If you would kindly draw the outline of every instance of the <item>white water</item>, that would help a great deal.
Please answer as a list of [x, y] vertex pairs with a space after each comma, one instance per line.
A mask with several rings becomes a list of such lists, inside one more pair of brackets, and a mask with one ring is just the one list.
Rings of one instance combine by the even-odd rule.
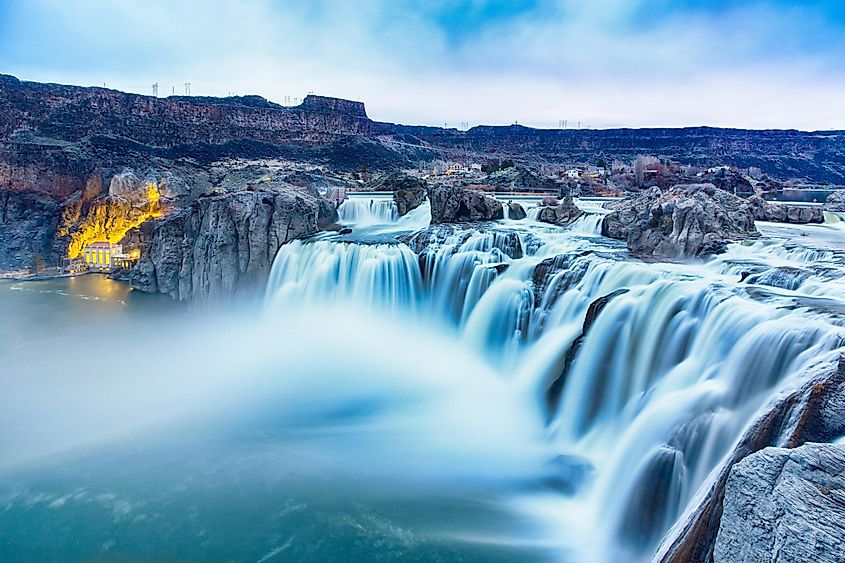
[[[0, 529], [9, 543], [0, 544], [0, 559], [44, 557], [224, 560], [370, 560], [374, 559], [644, 561], [760, 407], [809, 360], [840, 345], [845, 233], [836, 224], [790, 227], [760, 224], [764, 239], [730, 247], [726, 254], [707, 263], [647, 264], [631, 260], [620, 243], [600, 237], [600, 202], [578, 201], [589, 214], [568, 228], [507, 219], [480, 229], [443, 227], [416, 233], [429, 222], [427, 204], [400, 219], [361, 197], [343, 213], [352, 235], [325, 235], [283, 246], [274, 262], [262, 315], [117, 321], [78, 303], [74, 290], [18, 283], [1, 292], [0, 348], [8, 369], [0, 405], [0, 449]], [[567, 352], [580, 333], [590, 303], [617, 290], [628, 290], [609, 301], [587, 332], [557, 396], [547, 391], [564, 370]], [[105, 292], [93, 302], [124, 314], [132, 299]], [[545, 278], [534, 273], [552, 262], [555, 266]]]
[[[341, 244], [324, 241], [280, 252], [274, 272], [268, 297], [285, 303], [291, 283], [308, 289], [314, 303], [357, 293], [355, 301], [444, 322], [456, 336], [487, 359], [516, 396], [531, 395], [538, 409], [532, 417], [545, 418], [544, 390], [562, 372], [566, 351], [578, 335], [590, 302], [617, 290], [627, 290], [608, 303], [594, 322], [571, 366], [547, 427], [547, 439], [556, 454], [590, 469], [588, 482], [573, 484], [574, 494], [550, 502], [561, 527], [553, 531], [583, 560], [645, 560], [768, 397], [811, 359], [842, 345], [843, 333], [835, 316], [796, 300], [804, 296], [835, 296], [841, 307], [844, 239], [836, 224], [799, 228], [808, 237], [794, 241], [791, 228], [762, 224], [766, 239], [732, 246], [726, 254], [706, 264], [645, 264], [627, 259], [617, 243], [598, 237], [602, 211], [591, 202], [581, 203], [590, 213], [565, 230], [533, 222], [534, 208], [526, 221], [505, 220], [479, 231], [442, 227], [412, 236], [409, 245], [424, 247], [418, 262], [405, 245]], [[539, 261], [556, 257], [564, 264], [543, 291], [531, 279]], [[322, 268], [290, 268], [290, 253], [307, 261], [330, 262], [338, 284], [327, 283]], [[514, 504], [542, 514], [550, 505], [546, 495], [514, 499]], [[358, 286], [343, 273], [364, 259], [366, 279]], [[800, 280], [789, 269], [821, 264], [837, 273], [811, 270]], [[742, 272], [758, 274], [746, 287], [762, 290], [752, 295], [737, 283]], [[580, 470], [563, 465], [560, 479], [575, 481]], [[780, 279], [787, 287], [772, 288], [761, 283]]]

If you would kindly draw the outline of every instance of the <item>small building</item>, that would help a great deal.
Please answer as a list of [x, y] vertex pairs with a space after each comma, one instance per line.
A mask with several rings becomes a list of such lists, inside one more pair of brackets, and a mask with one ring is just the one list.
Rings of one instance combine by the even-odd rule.
[[572, 179], [577, 179], [581, 176], [581, 172], [578, 168], [573, 168], [571, 169], [566, 170], [565, 175], [567, 178]]
[[82, 253], [83, 260], [89, 270], [104, 271], [110, 271], [112, 268], [112, 257], [115, 255], [122, 255], [122, 248], [120, 245], [107, 242], [95, 242], [83, 247]]
[[109, 272], [117, 269], [130, 268], [133, 266], [140, 256], [140, 251], [135, 249], [125, 254], [122, 245], [103, 241], [98, 241], [83, 247], [81, 257], [86, 269], [90, 271]]

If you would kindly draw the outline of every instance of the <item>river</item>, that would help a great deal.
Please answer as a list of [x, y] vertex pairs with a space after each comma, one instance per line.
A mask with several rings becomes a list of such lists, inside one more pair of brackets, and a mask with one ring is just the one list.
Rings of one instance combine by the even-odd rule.
[[[3, 391], [0, 403], [0, 555], [1, 560], [486, 561], [645, 561], [758, 411], [807, 364], [843, 344], [845, 228], [837, 215], [822, 225], [800, 227], [759, 223], [762, 239], [732, 245], [725, 254], [707, 262], [647, 263], [629, 258], [623, 244], [600, 236], [601, 201], [578, 201], [587, 214], [567, 229], [526, 221], [503, 220], [481, 230], [446, 227], [430, 229], [427, 203], [401, 219], [386, 196], [355, 195], [339, 211], [352, 234], [326, 234], [283, 246], [274, 263], [262, 308], [192, 311], [95, 275], [44, 282], [0, 282], [0, 345]], [[612, 294], [580, 337], [590, 304]]]

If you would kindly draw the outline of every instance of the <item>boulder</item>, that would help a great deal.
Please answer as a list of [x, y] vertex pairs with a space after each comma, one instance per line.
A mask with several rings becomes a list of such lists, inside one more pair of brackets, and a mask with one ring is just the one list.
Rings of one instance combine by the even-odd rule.
[[393, 191], [393, 199], [397, 207], [397, 212], [400, 217], [415, 209], [425, 201], [427, 194], [427, 185], [423, 180], [404, 174], [392, 174], [384, 181], [385, 188]]
[[201, 197], [190, 206], [159, 219], [141, 225], [143, 255], [131, 272], [130, 281], [133, 288], [150, 293], [163, 293], [181, 301], [195, 300], [199, 301], [229, 297], [240, 291], [260, 289], [267, 279], [276, 253], [283, 243], [317, 233], [321, 202], [307, 191], [290, 188], [274, 190], [251, 190]]
[[[665, 537], [652, 561], [661, 563], [703, 563], [713, 561], [716, 543], [724, 513], [727, 485], [733, 468], [749, 456], [770, 446], [782, 448], [795, 448], [809, 442], [830, 442], [845, 434], [845, 359], [832, 352], [809, 365], [788, 383], [788, 387], [772, 401], [746, 429], [731, 452], [726, 456], [721, 466], [713, 471], [709, 484], [696, 494], [682, 517]], [[757, 561], [734, 556], [733, 561]], [[793, 561], [816, 561], [811, 558]], [[729, 528], [736, 524], [726, 523]]]
[[554, 206], [548, 205], [541, 207], [537, 217], [539, 221], [561, 226], [565, 226], [570, 224], [583, 215], [583, 212], [575, 204], [571, 196], [567, 196]]
[[830, 563], [845, 561], [845, 445], [811, 443], [794, 449], [768, 447], [749, 456], [732, 467], [725, 489], [722, 515], [714, 551], [714, 562], [781, 563], [799, 562]]
[[441, 186], [428, 189], [428, 195], [431, 205], [431, 224], [444, 223], [456, 223], [474, 221], [486, 221], [502, 219], [504, 215], [503, 206], [496, 198], [479, 191], [457, 186]]
[[828, 196], [824, 205], [824, 211], [835, 212], [845, 212], [845, 190], [839, 190], [832, 193]]
[[515, 166], [494, 172], [488, 175], [486, 179], [486, 183], [494, 186], [497, 191], [541, 193], [539, 192], [554, 193], [558, 193], [560, 189], [558, 183], [549, 178], [540, 177], [531, 170], [519, 166]]
[[655, 187], [623, 200], [609, 204], [613, 212], [604, 217], [602, 224], [602, 234], [608, 237], [626, 241], [629, 251], [636, 256], [663, 259], [674, 259], [704, 256], [724, 251], [728, 243], [759, 236], [754, 223], [754, 210], [742, 199], [717, 189], [711, 184], [694, 184], [690, 185], [677, 185], [665, 191]]
[[797, 224], [820, 223], [824, 223], [823, 209], [818, 206], [796, 205], [791, 205], [774, 202], [768, 202], [756, 195], [749, 198], [748, 202], [754, 213], [755, 219], [761, 221], [789, 223]]
[[520, 220], [525, 219], [527, 215], [525, 210], [522, 205], [517, 202], [512, 201], [507, 203], [508, 209], [508, 218], [514, 220]]

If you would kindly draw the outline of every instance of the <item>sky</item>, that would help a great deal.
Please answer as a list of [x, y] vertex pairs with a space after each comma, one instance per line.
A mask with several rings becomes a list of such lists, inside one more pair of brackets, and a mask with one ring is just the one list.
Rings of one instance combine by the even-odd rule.
[[259, 94], [275, 102], [300, 99], [308, 93], [362, 100], [373, 120], [455, 127], [516, 123], [538, 127], [606, 127], [716, 126], [752, 128], [845, 129], [845, 0], [155, 0], [0, 0], [0, 72], [31, 80], [108, 87], [150, 95], [152, 83], [159, 83], [159, 94], [183, 93], [188, 81], [193, 95]]

